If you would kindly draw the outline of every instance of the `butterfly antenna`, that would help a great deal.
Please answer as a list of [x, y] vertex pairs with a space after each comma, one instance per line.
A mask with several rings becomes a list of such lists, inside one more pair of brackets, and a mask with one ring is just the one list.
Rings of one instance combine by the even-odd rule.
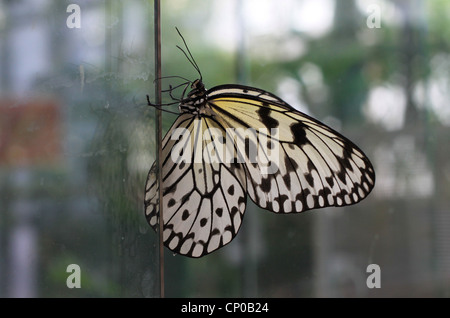
[[200, 76], [200, 82], [202, 79], [202, 75], [200, 71], [200, 69], [193, 56], [189, 49], [187, 44], [184, 38], [181, 33], [177, 27], [175, 27], [177, 31], [183, 42], [186, 49], [189, 54], [186, 53], [181, 47], [177, 45], [177, 48], [181, 50], [188, 60], [193, 66], [199, 74]]

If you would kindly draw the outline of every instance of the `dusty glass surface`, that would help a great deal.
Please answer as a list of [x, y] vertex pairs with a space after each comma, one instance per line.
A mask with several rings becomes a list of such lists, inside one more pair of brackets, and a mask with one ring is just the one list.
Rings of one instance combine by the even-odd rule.
[[145, 94], [153, 92], [153, 5], [142, 1], [128, 1], [125, 7], [120, 1], [86, 1], [68, 2], [42, 1], [3, 1], [0, 10], [0, 64], [1, 84], [0, 107], [0, 209], [1, 213], [0, 264], [0, 295], [10, 297], [61, 297], [158, 296], [158, 259], [156, 251], [157, 240], [143, 218], [143, 196], [145, 177], [154, 157], [154, 116], [146, 104]]
[[[449, 125], [449, 42], [448, 1], [359, 0], [355, 1], [312, 0], [284, 0], [282, 7], [277, 1], [251, 0], [233, 1], [167, 0], [162, 3], [162, 52], [163, 76], [179, 75], [195, 81], [197, 73], [176, 46], [183, 44], [174, 27], [179, 27], [201, 70], [206, 88], [226, 83], [246, 84], [272, 92], [300, 110], [332, 126], [360, 146], [375, 165], [376, 187], [367, 199], [354, 206], [314, 210], [297, 215], [279, 215], [265, 211], [249, 203], [240, 232], [229, 245], [198, 260], [165, 253], [165, 296], [182, 297], [258, 296], [263, 297], [448, 297], [450, 292], [450, 204]], [[148, 226], [143, 215], [143, 191], [145, 179], [154, 157], [154, 110], [146, 105], [145, 94], [153, 100], [153, 3], [145, 1], [80, 1], [81, 29], [67, 27], [69, 2], [34, 1], [3, 2], [0, 8], [0, 98], [0, 211], [0, 292], [2, 296], [157, 296], [158, 277], [157, 236]], [[69, 264], [77, 264], [81, 267], [82, 288], [67, 288]], [[167, 131], [176, 116], [163, 113], [163, 127]], [[163, 80], [163, 89], [176, 83], [174, 77]], [[166, 93], [162, 101], [171, 101]]]

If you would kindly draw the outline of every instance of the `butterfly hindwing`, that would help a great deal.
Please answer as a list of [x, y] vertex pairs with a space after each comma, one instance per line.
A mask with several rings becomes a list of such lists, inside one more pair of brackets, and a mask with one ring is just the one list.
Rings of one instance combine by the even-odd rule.
[[[246, 207], [246, 197], [244, 172], [242, 164], [234, 162], [226, 162], [222, 157], [227, 151], [232, 153], [232, 149], [226, 149], [220, 137], [225, 132], [215, 121], [207, 118], [198, 118], [190, 114], [181, 114], [166, 135], [163, 141], [163, 167], [162, 171], [163, 191], [163, 206], [164, 230], [163, 237], [165, 245], [174, 252], [192, 257], [199, 257], [211, 252], [230, 242], [239, 230]], [[157, 231], [159, 222], [158, 187], [156, 176], [156, 167], [152, 167], [147, 180], [145, 202], [146, 216], [151, 226]]]

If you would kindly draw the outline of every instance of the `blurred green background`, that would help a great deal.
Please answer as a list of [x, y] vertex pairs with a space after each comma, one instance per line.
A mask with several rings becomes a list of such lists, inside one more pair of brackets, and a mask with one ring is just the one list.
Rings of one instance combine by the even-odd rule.
[[[361, 147], [374, 164], [377, 180], [373, 194], [356, 206], [315, 210], [297, 215], [276, 215], [249, 204], [241, 230], [231, 244], [199, 260], [165, 253], [165, 296], [178, 297], [450, 297], [450, 117], [450, 52], [450, 2], [443, 0], [369, 0], [347, 1], [325, 0], [164, 0], [161, 7], [163, 76], [179, 75], [194, 80], [199, 76], [176, 46], [183, 44], [174, 28], [179, 27], [201, 69], [206, 88], [226, 83], [242, 83], [272, 92], [298, 109], [334, 127]], [[143, 212], [143, 195], [146, 175], [155, 157], [155, 110], [146, 104], [146, 93], [154, 100], [153, 1], [98, 1], [4, 0], [0, 2], [0, 297], [159, 297], [158, 237], [146, 222]], [[371, 263], [381, 266], [381, 288], [367, 288], [367, 268]], [[81, 270], [81, 288], [67, 288], [68, 265], [77, 263]], [[74, 11], [67, 9], [70, 4], [80, 5], [80, 28], [70, 28]], [[168, 129], [176, 116], [163, 113], [163, 127]], [[176, 83], [176, 79], [164, 79], [163, 88]]]

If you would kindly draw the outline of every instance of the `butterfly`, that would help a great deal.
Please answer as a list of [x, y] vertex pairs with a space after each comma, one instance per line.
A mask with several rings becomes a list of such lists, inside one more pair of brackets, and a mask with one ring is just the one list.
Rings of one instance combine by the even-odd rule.
[[[195, 258], [204, 256], [228, 244], [237, 235], [244, 218], [248, 196], [257, 206], [275, 213], [297, 213], [312, 209], [355, 204], [368, 196], [375, 184], [375, 171], [367, 156], [350, 140], [321, 122], [297, 110], [275, 95], [257, 88], [234, 84], [220, 85], [207, 90], [203, 84], [200, 70], [179, 30], [187, 52], [178, 47], [201, 76], [192, 82], [188, 80], [177, 87], [184, 86], [181, 98], [172, 97], [172, 92], [176, 87], [170, 86], [168, 91], [174, 102], [165, 105], [178, 103], [180, 113], [162, 141], [162, 179], [163, 235], [164, 245], [175, 253]], [[151, 227], [157, 232], [159, 225], [159, 187], [155, 162], [148, 174], [145, 189], [145, 216]], [[159, 108], [164, 105], [153, 105], [147, 96], [148, 104]]]

